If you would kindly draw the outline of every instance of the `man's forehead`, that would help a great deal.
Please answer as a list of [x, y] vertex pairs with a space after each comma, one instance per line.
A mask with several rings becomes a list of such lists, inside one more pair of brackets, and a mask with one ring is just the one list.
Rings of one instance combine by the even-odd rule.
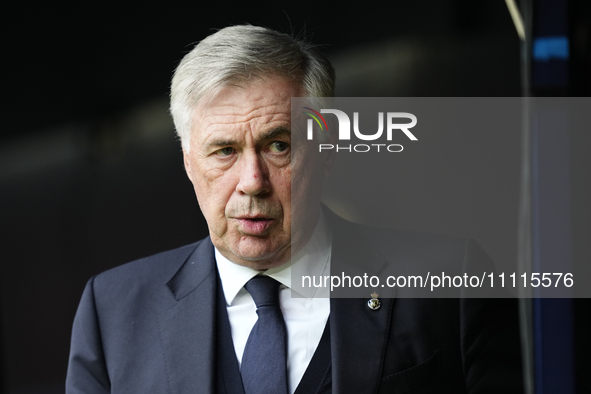
[[258, 80], [254, 83], [244, 86], [228, 86], [218, 92], [212, 97], [204, 97], [194, 111], [193, 116], [193, 130], [208, 133], [220, 130], [240, 129], [244, 127], [268, 129], [276, 127], [281, 123], [289, 128], [291, 117], [291, 97], [295, 96], [299, 89], [293, 82], [282, 79], [276, 80]]
[[253, 106], [246, 108], [242, 106], [222, 105], [215, 106], [203, 111], [196, 112], [194, 118], [194, 129], [203, 131], [228, 130], [240, 130], [244, 128], [253, 129], [277, 127], [280, 124], [287, 125], [288, 129], [291, 122], [291, 105], [271, 104], [263, 106]]

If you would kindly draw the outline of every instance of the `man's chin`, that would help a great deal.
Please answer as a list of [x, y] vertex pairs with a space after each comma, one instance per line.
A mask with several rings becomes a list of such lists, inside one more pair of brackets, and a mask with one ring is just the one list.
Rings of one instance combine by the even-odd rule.
[[254, 261], [244, 260], [236, 264], [251, 268], [256, 270], [263, 271], [273, 268], [276, 268], [281, 266], [286, 263], [288, 259], [286, 260], [281, 262], [277, 261]]
[[[266, 244], [269, 240], [253, 239], [242, 239], [236, 247], [230, 250], [232, 256], [226, 256], [229, 260], [237, 264], [249, 267], [254, 269], [261, 270], [278, 267], [287, 262], [290, 258], [290, 250], [289, 245], [283, 247], [279, 247]], [[255, 238], [253, 237], [245, 237], [248, 238]]]

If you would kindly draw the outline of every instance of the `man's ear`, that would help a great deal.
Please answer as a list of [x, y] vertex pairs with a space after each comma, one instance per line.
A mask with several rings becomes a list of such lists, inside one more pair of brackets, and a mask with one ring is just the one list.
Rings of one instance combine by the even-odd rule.
[[190, 157], [188, 153], [186, 152], [184, 148], [183, 149], [183, 157], [184, 165], [187, 175], [190, 180], [192, 180], [192, 170], [191, 166]]

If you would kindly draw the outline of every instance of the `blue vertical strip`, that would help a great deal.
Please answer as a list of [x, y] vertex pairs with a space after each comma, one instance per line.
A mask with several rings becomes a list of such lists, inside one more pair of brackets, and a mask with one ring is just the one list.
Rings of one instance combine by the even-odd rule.
[[575, 394], [574, 375], [574, 350], [572, 345], [574, 328], [573, 319], [573, 306], [572, 299], [547, 299], [535, 298], [534, 303], [534, 330], [535, 364], [536, 377], [535, 382], [536, 394], [552, 394], [556, 393], [565, 394]]
[[[572, 272], [571, 200], [569, 138], [569, 116], [566, 102], [559, 106], [559, 98], [535, 98], [531, 124], [532, 180], [532, 270], [537, 273], [563, 273]], [[542, 298], [544, 288], [539, 287], [534, 290], [533, 315], [535, 390], [536, 394], [574, 394], [574, 341], [573, 302], [571, 298], [551, 299]]]
[[535, 86], [539, 88], [567, 88], [569, 81], [569, 72], [568, 68], [569, 62], [569, 42], [567, 36], [556, 36], [554, 37], [544, 37], [534, 38], [532, 44], [533, 72], [533, 81]]
[[534, 360], [535, 382], [535, 394], [544, 394], [544, 374], [540, 372], [544, 371], [543, 355], [542, 348], [543, 350], [542, 309], [542, 298], [535, 298], [533, 301], [533, 316], [534, 344]]

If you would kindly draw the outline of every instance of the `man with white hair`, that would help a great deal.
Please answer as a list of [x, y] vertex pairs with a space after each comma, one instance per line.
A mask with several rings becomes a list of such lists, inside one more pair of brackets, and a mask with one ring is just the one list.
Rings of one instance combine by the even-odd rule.
[[[417, 260], [487, 259], [473, 242], [411, 235], [392, 235], [386, 244], [370, 245], [368, 231], [337, 217], [319, 203], [322, 179], [332, 169], [332, 156], [292, 147], [291, 97], [332, 97], [334, 86], [334, 71], [328, 60], [311, 45], [275, 31], [253, 26], [227, 27], [204, 39], [180, 62], [171, 85], [171, 112], [182, 144], [185, 167], [208, 225], [210, 236], [194, 244], [129, 263], [91, 278], [85, 290], [74, 322], [66, 393], [364, 393], [411, 393], [519, 392], [519, 347], [515, 330], [498, 322], [499, 313], [515, 313], [486, 300], [432, 299], [381, 299], [379, 305], [369, 308], [366, 300], [290, 297], [291, 266], [314, 275], [329, 274], [331, 263], [355, 257], [367, 265], [412, 248]], [[343, 234], [355, 234], [356, 243], [352, 245]]]

